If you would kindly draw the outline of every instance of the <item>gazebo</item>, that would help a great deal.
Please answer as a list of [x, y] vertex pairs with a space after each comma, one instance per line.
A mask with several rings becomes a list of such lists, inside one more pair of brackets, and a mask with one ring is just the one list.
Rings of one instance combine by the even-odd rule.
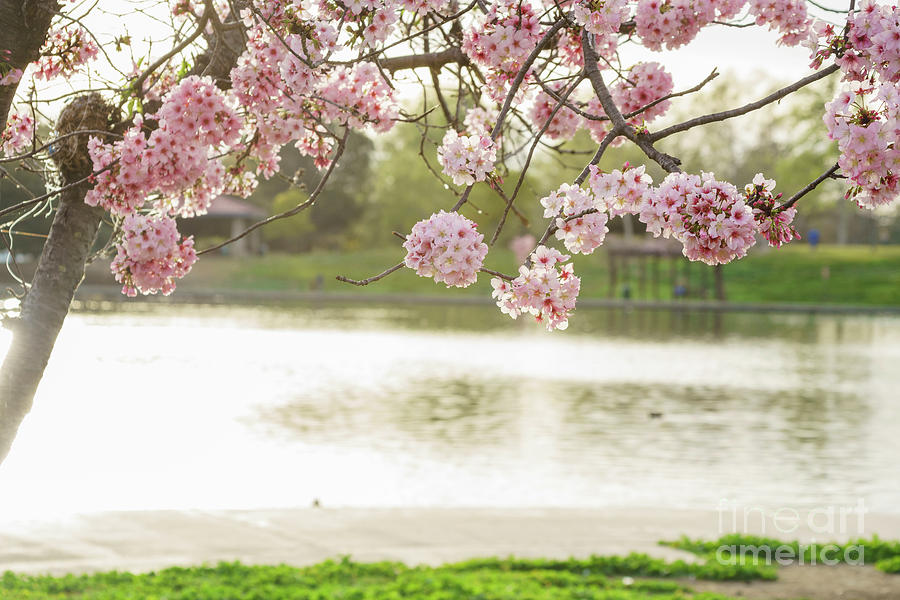
[[[636, 294], [638, 298], [656, 300], [665, 298], [669, 295], [661, 292], [661, 283], [670, 288], [672, 296], [676, 299], [688, 297], [707, 298], [709, 294], [707, 276], [709, 269], [700, 269], [700, 281], [692, 281], [691, 262], [684, 259], [680, 243], [660, 238], [627, 239], [619, 236], [608, 236], [605, 246], [609, 264], [609, 284], [608, 293], [611, 298], [623, 293], [628, 299], [635, 293], [631, 286], [635, 265], [637, 269], [637, 287]], [[726, 300], [724, 280], [721, 265], [717, 265], [713, 270], [713, 294], [716, 300]], [[668, 274], [663, 276], [661, 267], [663, 262], [668, 263]]]
[[[239, 234], [253, 223], [267, 217], [266, 211], [255, 205], [238, 197], [227, 195], [221, 195], [211, 203], [207, 214], [191, 219], [187, 219], [179, 221], [179, 229], [183, 234], [198, 237], [230, 238]], [[219, 252], [233, 256], [244, 256], [262, 253], [261, 229], [258, 229], [224, 248]]]

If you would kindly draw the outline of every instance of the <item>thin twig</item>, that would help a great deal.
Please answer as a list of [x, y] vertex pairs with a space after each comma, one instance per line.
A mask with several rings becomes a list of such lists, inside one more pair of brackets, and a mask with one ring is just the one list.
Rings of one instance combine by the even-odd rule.
[[[550, 27], [523, 63], [512, 83], [502, 108], [498, 115], [497, 120], [491, 134], [491, 140], [496, 141], [500, 134], [504, 121], [518, 90], [532, 65], [540, 53], [558, 31], [563, 27], [566, 22], [565, 18], [561, 18]], [[453, 212], [458, 211], [467, 200], [474, 185], [469, 185], [451, 210]]]
[[783, 209], [791, 207], [801, 198], [816, 188], [820, 184], [827, 179], [831, 178], [841, 167], [837, 163], [830, 168], [795, 194], [788, 200], [782, 204]]
[[479, 271], [498, 277], [507, 281], [514, 281], [515, 277], [497, 271], [482, 267]]
[[327, 169], [308, 199], [289, 210], [269, 217], [255, 223], [247, 228], [237, 235], [221, 243], [203, 250], [197, 253], [198, 256], [204, 254], [217, 250], [246, 236], [253, 231], [270, 223], [275, 221], [293, 216], [312, 206], [316, 201], [323, 190], [333, 171], [343, 153], [349, 133], [349, 128], [348, 128], [338, 143], [335, 155]]
[[378, 274], [363, 280], [354, 280], [341, 275], [336, 276], [336, 280], [358, 286], [364, 286], [379, 280], [402, 268], [405, 264], [403, 261]]

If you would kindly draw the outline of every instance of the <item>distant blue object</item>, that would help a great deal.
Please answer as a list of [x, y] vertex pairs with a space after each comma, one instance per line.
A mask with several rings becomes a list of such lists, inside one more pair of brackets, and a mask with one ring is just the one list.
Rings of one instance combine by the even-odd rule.
[[809, 244], [813, 247], [817, 246], [820, 240], [820, 232], [816, 229], [812, 229], [808, 232], [807, 236]]
[[676, 298], [680, 298], [685, 296], [687, 292], [687, 290], [685, 286], [679, 284], [674, 287], [674, 295]]

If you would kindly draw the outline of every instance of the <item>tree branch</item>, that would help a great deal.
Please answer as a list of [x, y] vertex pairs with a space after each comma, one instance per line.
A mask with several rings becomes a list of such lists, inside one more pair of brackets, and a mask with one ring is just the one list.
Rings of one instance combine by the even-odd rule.
[[374, 276], [361, 280], [354, 280], [341, 275], [336, 276], [336, 280], [358, 286], [364, 286], [379, 280], [402, 268], [405, 264], [403, 261]]
[[830, 168], [795, 194], [788, 200], [782, 204], [782, 208], [790, 208], [801, 198], [813, 190], [820, 184], [827, 179], [831, 178], [841, 168], [837, 163]]
[[469, 59], [459, 47], [452, 47], [442, 51], [422, 54], [413, 54], [379, 59], [379, 63], [384, 69], [393, 73], [400, 70], [412, 69], [424, 67], [435, 69], [439, 69], [447, 64], [455, 63], [463, 65], [469, 65]]
[[251, 225], [237, 235], [221, 243], [203, 250], [197, 253], [198, 256], [217, 250], [245, 237], [253, 231], [270, 223], [275, 221], [293, 216], [314, 205], [328, 181], [344, 151], [349, 133], [349, 128], [347, 128], [338, 144], [335, 155], [327, 169], [319, 181], [316, 187], [305, 202], [299, 204], [291, 209], [275, 215], [270, 216]]
[[838, 65], [834, 64], [777, 91], [761, 99], [738, 108], [702, 116], [674, 125], [649, 135], [650, 142], [655, 142], [674, 134], [686, 131], [695, 127], [732, 118], [746, 114], [769, 104], [775, 102], [796, 91], [835, 72], [839, 69]]

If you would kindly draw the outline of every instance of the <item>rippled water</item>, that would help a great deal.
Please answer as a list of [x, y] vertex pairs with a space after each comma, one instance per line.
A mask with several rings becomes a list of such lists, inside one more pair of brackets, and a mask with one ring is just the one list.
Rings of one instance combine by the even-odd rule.
[[8, 460], [0, 469], [0, 515], [11, 518], [123, 509], [307, 506], [316, 498], [325, 506], [603, 506], [626, 505], [713, 508], [723, 499], [767, 507], [853, 504], [862, 497], [871, 511], [900, 512], [900, 319], [881, 317], [825, 317], [604, 310], [580, 310], [569, 331], [548, 334], [527, 323], [509, 322], [489, 307], [429, 306], [184, 307], [142, 304], [73, 314], [66, 324], [34, 406]]

